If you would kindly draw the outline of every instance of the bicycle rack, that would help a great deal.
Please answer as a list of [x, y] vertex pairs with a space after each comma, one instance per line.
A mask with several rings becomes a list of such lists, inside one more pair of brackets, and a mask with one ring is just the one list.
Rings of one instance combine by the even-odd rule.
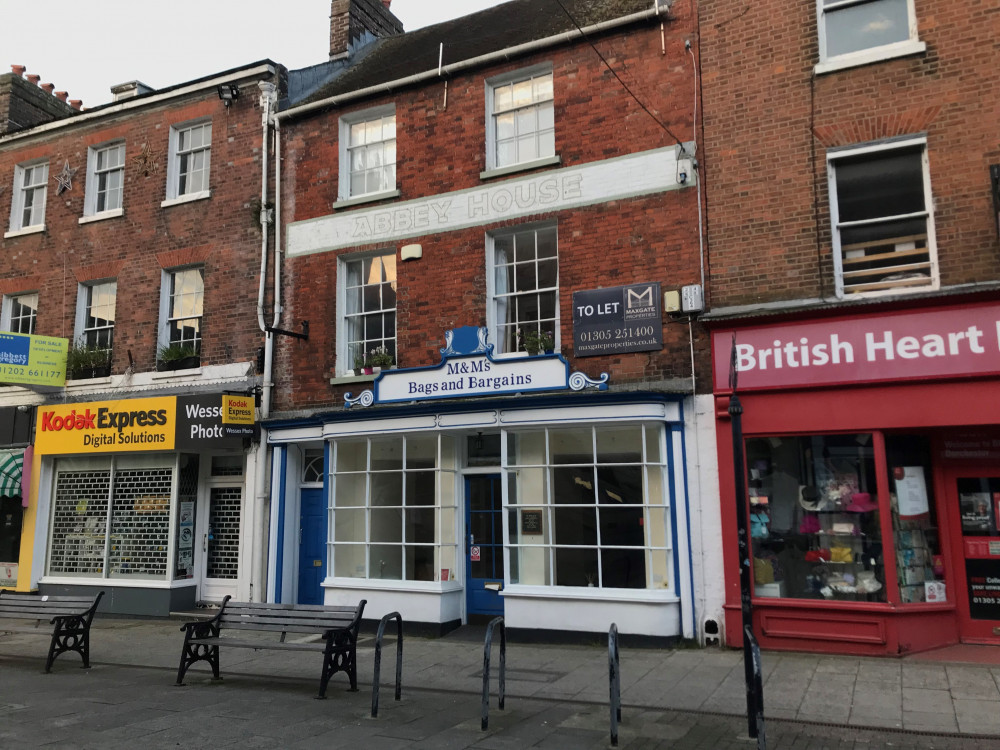
[[617, 624], [612, 623], [609, 630], [608, 639], [608, 658], [610, 705], [610, 738], [612, 746], [618, 746], [618, 726], [621, 721], [621, 680]]
[[500, 627], [499, 683], [499, 699], [498, 706], [500, 710], [504, 710], [505, 698], [505, 661], [506, 643], [504, 619], [502, 616], [493, 619], [488, 626], [485, 639], [483, 663], [483, 677], [481, 723], [481, 728], [484, 732], [488, 727], [489, 695], [489, 684], [492, 640], [494, 627], [499, 623]]
[[376, 718], [378, 713], [382, 643], [385, 629], [390, 620], [395, 620], [397, 625], [395, 698], [398, 702], [401, 697], [401, 681], [403, 646], [403, 623], [400, 613], [392, 612], [382, 617], [376, 634], [373, 677], [371, 718]]

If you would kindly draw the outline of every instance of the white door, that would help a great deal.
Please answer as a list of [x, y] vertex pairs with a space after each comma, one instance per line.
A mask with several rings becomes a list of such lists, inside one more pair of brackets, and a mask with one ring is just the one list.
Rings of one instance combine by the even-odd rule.
[[196, 533], [197, 550], [200, 557], [200, 600], [219, 603], [227, 594], [236, 597], [239, 574], [241, 524], [243, 501], [243, 484], [233, 485], [210, 484], [200, 500]]

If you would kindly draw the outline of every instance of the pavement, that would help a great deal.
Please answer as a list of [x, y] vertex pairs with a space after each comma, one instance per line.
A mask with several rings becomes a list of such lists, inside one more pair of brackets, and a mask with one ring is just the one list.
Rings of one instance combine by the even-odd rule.
[[[20, 634], [0, 635], [0, 748], [160, 748], [191, 747], [412, 749], [550, 750], [611, 747], [607, 645], [506, 644], [505, 709], [498, 708], [499, 636], [494, 641], [487, 730], [481, 728], [483, 632], [464, 628], [445, 638], [404, 637], [402, 699], [394, 701], [395, 643], [388, 635], [383, 648], [378, 717], [371, 718], [374, 632], [367, 633], [358, 646], [359, 692], [350, 692], [344, 674], [334, 675], [326, 700], [315, 700], [321, 661], [317, 653], [222, 649], [222, 681], [214, 681], [204, 662], [189, 670], [183, 688], [174, 685], [183, 637], [177, 621], [97, 617], [91, 631], [91, 669], [82, 669], [76, 653], [59, 656], [50, 675], [43, 672], [47, 638]], [[914, 659], [866, 658], [763, 652], [766, 747], [774, 748], [953, 748], [1000, 749], [1000, 666]], [[728, 649], [623, 649], [620, 654], [622, 713], [617, 747], [633, 750], [687, 748], [708, 750], [757, 747], [747, 736], [742, 652]]]

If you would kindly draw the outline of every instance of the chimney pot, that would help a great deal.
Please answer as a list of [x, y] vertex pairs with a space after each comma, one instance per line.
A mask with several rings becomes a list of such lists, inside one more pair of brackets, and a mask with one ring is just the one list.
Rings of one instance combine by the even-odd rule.
[[68, 97], [68, 92], [64, 91], [56, 91], [54, 93], [55, 97], [64, 102], [66, 102]]
[[14, 74], [19, 77], [22, 77], [26, 70], [26, 66], [20, 65], [11, 65], [11, 69]]
[[34, 74], [28, 74], [26, 77], [29, 82], [37, 85], [40, 80], [40, 75]]
[[80, 110], [82, 106], [82, 100], [77, 99], [75, 100], [69, 100], [70, 106], [77, 110]]
[[391, 3], [392, 0], [382, 0], [382, 3], [386, 9], [390, 9]]
[[47, 94], [52, 94], [54, 90], [54, 84], [48, 83], [44, 83], [39, 85]]

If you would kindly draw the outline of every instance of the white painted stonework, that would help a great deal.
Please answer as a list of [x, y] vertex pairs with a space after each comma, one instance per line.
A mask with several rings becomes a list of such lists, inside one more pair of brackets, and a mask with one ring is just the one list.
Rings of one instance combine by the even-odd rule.
[[366, 209], [344, 212], [289, 224], [287, 229], [286, 254], [295, 256], [381, 242], [388, 242], [494, 223], [499, 221], [694, 186], [694, 176], [682, 185], [677, 180], [677, 155], [679, 146], [643, 152], [576, 167], [569, 167], [493, 183], [476, 188]]

